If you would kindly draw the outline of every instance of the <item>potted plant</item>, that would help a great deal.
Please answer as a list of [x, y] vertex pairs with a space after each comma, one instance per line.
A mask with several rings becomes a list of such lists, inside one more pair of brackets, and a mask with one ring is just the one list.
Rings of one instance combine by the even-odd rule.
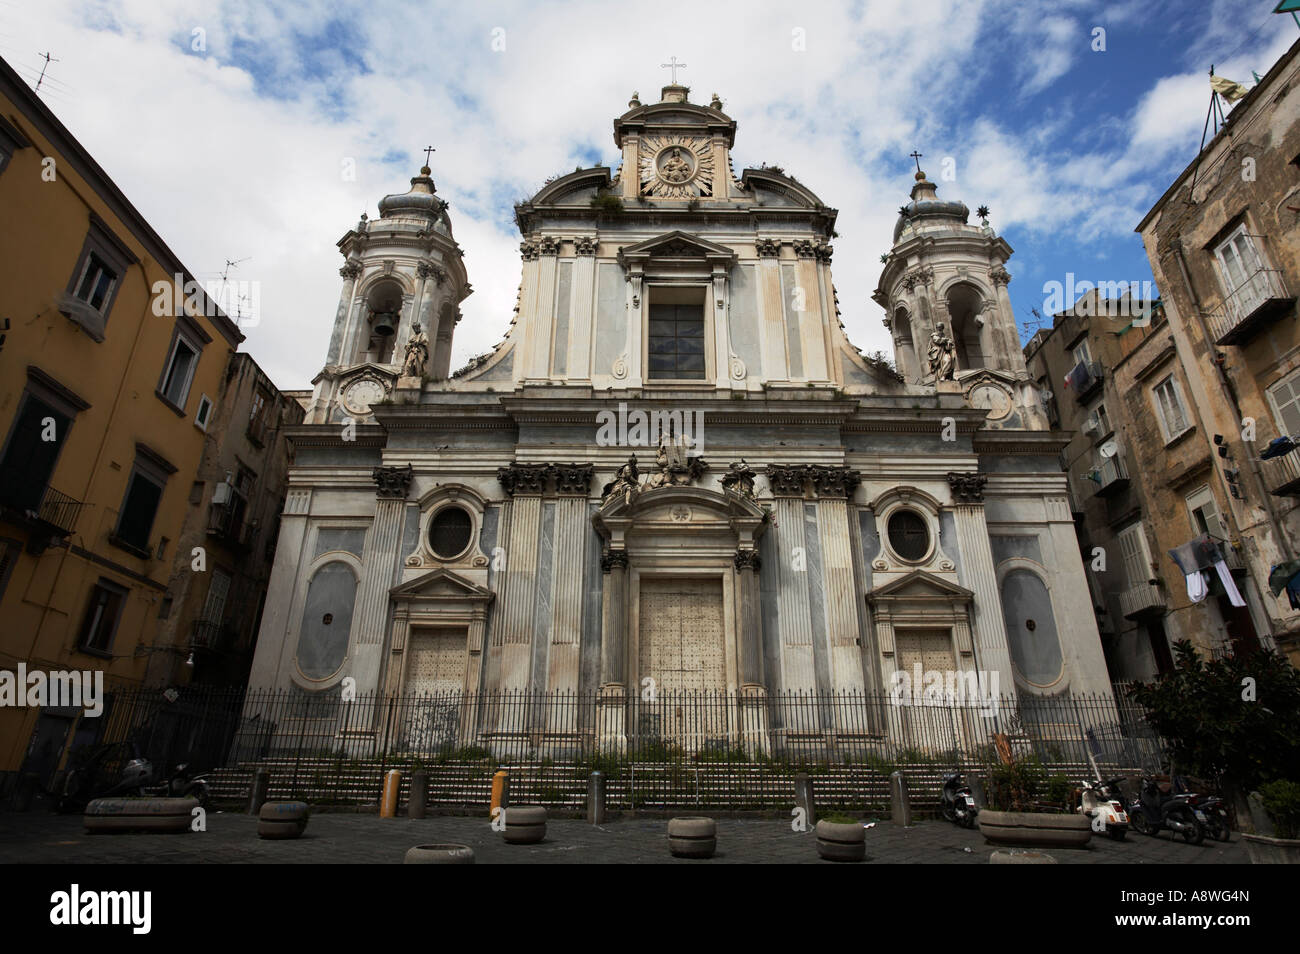
[[1287, 780], [1276, 780], [1260, 786], [1259, 791], [1264, 808], [1275, 830], [1272, 835], [1247, 833], [1243, 835], [1249, 856], [1252, 864], [1300, 864], [1300, 783]]
[[[1037, 758], [1017, 758], [1011, 756], [1009, 746], [1003, 741], [997, 747], [1002, 759], [988, 768], [986, 783], [987, 808], [979, 812], [977, 819], [981, 833], [991, 844], [1028, 847], [1084, 847], [1092, 836], [1088, 817], [1069, 812], [1063, 803], [1052, 803], [1052, 810], [1044, 810], [1043, 799], [1057, 797], [1058, 791], [1049, 792], [1045, 773]], [[1059, 789], [1059, 784], [1052, 784], [1051, 789]]]

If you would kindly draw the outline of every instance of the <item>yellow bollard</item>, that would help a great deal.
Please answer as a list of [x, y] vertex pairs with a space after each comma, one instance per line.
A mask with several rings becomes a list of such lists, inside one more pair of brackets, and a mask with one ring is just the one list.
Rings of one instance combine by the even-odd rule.
[[494, 820], [497, 808], [506, 808], [508, 804], [508, 771], [500, 770], [493, 775], [489, 817]]
[[380, 809], [380, 818], [395, 818], [397, 812], [402, 775], [401, 770], [393, 769], [386, 773]]

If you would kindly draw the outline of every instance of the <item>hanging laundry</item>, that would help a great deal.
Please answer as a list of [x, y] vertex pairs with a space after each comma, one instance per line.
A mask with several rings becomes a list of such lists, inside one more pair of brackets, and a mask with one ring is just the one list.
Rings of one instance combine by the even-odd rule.
[[1207, 582], [1202, 572], [1198, 571], [1187, 575], [1186, 581], [1189, 598], [1195, 603], [1201, 602], [1208, 595], [1209, 589]]
[[1210, 569], [1218, 562], [1222, 562], [1222, 555], [1213, 539], [1207, 534], [1202, 534], [1193, 540], [1179, 547], [1168, 550], [1169, 554], [1184, 575], [1190, 575], [1197, 571]]
[[1214, 568], [1218, 574], [1221, 583], [1233, 607], [1244, 607], [1246, 604], [1237, 587], [1229, 569], [1224, 561], [1220, 559], [1214, 564]]
[[1274, 597], [1278, 595], [1300, 576], [1300, 560], [1292, 560], [1271, 567], [1268, 581], [1270, 590]]
[[1260, 455], [1260, 460], [1267, 460], [1279, 457], [1284, 456], [1294, 450], [1297, 446], [1291, 437], [1284, 435], [1277, 438], [1273, 439]]

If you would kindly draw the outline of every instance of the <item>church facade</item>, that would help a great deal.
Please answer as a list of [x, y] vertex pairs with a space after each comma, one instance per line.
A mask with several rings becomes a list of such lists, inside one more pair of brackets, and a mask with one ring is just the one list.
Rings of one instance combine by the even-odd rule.
[[[515, 317], [502, 343], [454, 373], [449, 360], [461, 302], [472, 292], [446, 207], [426, 169], [340, 240], [342, 289], [326, 356], [304, 424], [290, 432], [296, 454], [250, 683], [320, 697], [372, 693], [449, 695], [471, 701], [458, 720], [463, 739], [526, 749], [542, 738], [620, 745], [635, 730], [636, 700], [711, 692], [735, 703], [725, 725], [704, 727], [705, 734], [844, 733], [837, 706], [783, 719], [770, 702], [786, 696], [865, 698], [893, 693], [915, 673], [941, 672], [1010, 699], [1111, 692], [1058, 454], [1065, 439], [1052, 431], [1024, 361], [1007, 291], [1009, 245], [918, 172], [874, 294], [894, 339], [895, 363], [866, 357], [846, 339], [831, 273], [836, 210], [780, 168], [732, 169], [736, 125], [719, 103], [690, 104], [686, 87], [670, 85], [656, 104], [634, 100], [613, 125], [620, 166], [583, 169], [554, 179], [516, 209], [523, 265]], [[537, 694], [525, 725], [504, 725], [483, 700], [513, 692]], [[545, 703], [566, 697], [592, 700], [589, 707]]]

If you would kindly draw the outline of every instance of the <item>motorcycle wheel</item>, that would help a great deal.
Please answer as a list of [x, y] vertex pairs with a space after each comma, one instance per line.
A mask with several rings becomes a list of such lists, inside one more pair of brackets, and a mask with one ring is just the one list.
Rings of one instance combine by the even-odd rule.
[[1230, 841], [1231, 837], [1231, 832], [1229, 827], [1224, 823], [1220, 822], [1215, 828], [1213, 832], [1213, 836], [1214, 840], [1226, 843]]
[[207, 784], [202, 782], [196, 782], [188, 785], [183, 793], [183, 797], [190, 797], [194, 798], [198, 801], [200, 806], [206, 809], [209, 799], [209, 790]]
[[976, 826], [976, 812], [968, 808], [961, 817], [959, 822], [961, 826], [967, 829], [974, 829]]
[[941, 806], [941, 813], [945, 820], [956, 823], [957, 819], [956, 813], [954, 807], [950, 804], [946, 803]]
[[1190, 823], [1191, 829], [1182, 831], [1182, 836], [1187, 843], [1193, 845], [1199, 845], [1204, 841], [1205, 835], [1205, 830], [1203, 825], [1193, 816], [1185, 818], [1185, 822]]
[[1154, 837], [1158, 832], [1153, 829], [1145, 815], [1141, 810], [1130, 812], [1131, 821], [1133, 828], [1136, 832]]

